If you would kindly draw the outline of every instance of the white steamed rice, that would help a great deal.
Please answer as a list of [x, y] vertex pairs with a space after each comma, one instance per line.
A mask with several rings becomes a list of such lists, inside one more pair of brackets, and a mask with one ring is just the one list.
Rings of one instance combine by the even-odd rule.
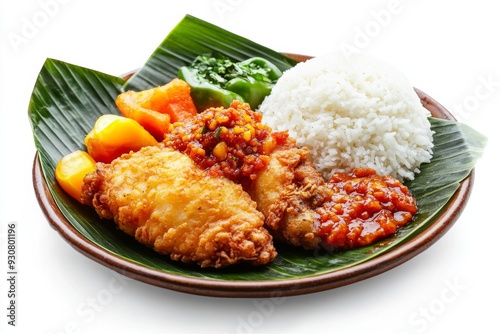
[[299, 64], [284, 73], [259, 109], [263, 114], [263, 121], [277, 131], [289, 130], [289, 135], [297, 139], [297, 145], [310, 147], [313, 162], [326, 179], [338, 170], [348, 172], [357, 167], [372, 168], [382, 175], [390, 175], [400, 180], [413, 179], [421, 164], [430, 161], [432, 154], [432, 134], [428, 120], [429, 112], [424, 108], [412, 86], [403, 75], [388, 65], [375, 60], [357, 57], [347, 61], [333, 54], [326, 54]]

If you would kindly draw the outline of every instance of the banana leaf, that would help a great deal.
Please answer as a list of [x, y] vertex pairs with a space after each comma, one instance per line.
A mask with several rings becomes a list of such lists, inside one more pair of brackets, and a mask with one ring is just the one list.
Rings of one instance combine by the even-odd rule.
[[279, 256], [269, 265], [255, 268], [242, 266], [221, 270], [205, 269], [173, 261], [152, 251], [116, 229], [114, 222], [100, 219], [92, 208], [84, 206], [71, 198], [58, 186], [54, 176], [56, 163], [65, 155], [77, 149], [84, 149], [83, 139], [100, 115], [108, 113], [119, 114], [114, 102], [117, 95], [126, 88], [143, 89], [167, 82], [172, 76], [176, 76], [176, 69], [190, 61], [199, 52], [216, 51], [240, 60], [253, 56], [263, 56], [278, 62], [283, 70], [293, 66], [295, 61], [250, 41], [188, 15], [167, 37], [142, 68], [127, 81], [121, 78], [53, 59], [47, 59], [40, 72], [35, 84], [28, 111], [43, 176], [50, 193], [58, 207], [71, 225], [89, 241], [119, 257], [142, 266], [165, 272], [184, 276], [218, 280], [240, 280], [251, 281], [301, 278], [350, 267], [365, 262], [407, 242], [417, 233], [431, 224], [457, 190], [461, 181], [471, 173], [486, 144], [486, 138], [469, 126], [453, 121], [431, 118], [431, 124], [434, 134], [434, 155], [431, 162], [422, 166], [419, 174], [407, 185], [417, 199], [420, 210], [413, 221], [394, 236], [363, 248], [341, 252], [309, 252], [293, 247], [277, 245]]
[[252, 57], [264, 57], [283, 71], [295, 65], [297, 61], [243, 37], [234, 34], [228, 31], [187, 14], [151, 55], [144, 66], [135, 73], [123, 89], [142, 90], [161, 85], [177, 77], [179, 68], [190, 65], [198, 55], [214, 53], [222, 55], [234, 61], [242, 61]]

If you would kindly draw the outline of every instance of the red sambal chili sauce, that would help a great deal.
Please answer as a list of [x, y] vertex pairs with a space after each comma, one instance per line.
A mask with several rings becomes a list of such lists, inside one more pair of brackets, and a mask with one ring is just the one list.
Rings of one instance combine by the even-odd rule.
[[255, 179], [257, 173], [265, 168], [270, 160], [269, 155], [277, 145], [284, 143], [288, 137], [288, 132], [273, 132], [271, 128], [262, 122], [262, 114], [251, 110], [250, 104], [235, 100], [227, 109], [222, 107], [208, 109], [183, 122], [173, 123], [163, 142], [165, 146], [173, 148], [188, 155], [199, 167], [208, 171], [211, 176], [223, 176], [237, 182], [242, 182], [246, 178], [250, 180]]
[[396, 233], [397, 229], [409, 223], [417, 211], [416, 199], [412, 195], [407, 187], [393, 177], [379, 175], [373, 169], [359, 168], [349, 173], [335, 173], [328, 182], [329, 187], [333, 190], [333, 197], [316, 210], [319, 221], [319, 235], [322, 239], [326, 247], [337, 249], [350, 249], [365, 246]]

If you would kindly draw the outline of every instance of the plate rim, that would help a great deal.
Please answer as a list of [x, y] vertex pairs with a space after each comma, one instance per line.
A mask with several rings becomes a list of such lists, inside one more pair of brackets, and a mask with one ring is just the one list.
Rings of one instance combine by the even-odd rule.
[[[304, 277], [273, 280], [232, 281], [207, 278], [200, 278], [165, 272], [155, 269], [146, 267], [125, 259], [97, 245], [85, 237], [66, 219], [54, 200], [49, 190], [43, 175], [38, 153], [36, 151], [32, 169], [33, 184], [37, 200], [50, 225], [75, 249], [87, 257], [113, 270], [118, 273], [139, 281], [159, 287], [190, 294], [217, 297], [259, 298], [280, 297], [300, 295], [324, 291], [355, 283], [378, 275], [398, 266], [414, 257], [429, 248], [447, 232], [458, 219], [465, 207], [472, 191], [475, 173], [474, 169], [460, 184], [454, 195], [441, 210], [433, 223], [406, 242], [384, 253], [364, 262], [345, 268]], [[435, 100], [421, 90], [414, 88], [423, 105], [434, 117], [451, 120], [456, 120], [450, 112]]]

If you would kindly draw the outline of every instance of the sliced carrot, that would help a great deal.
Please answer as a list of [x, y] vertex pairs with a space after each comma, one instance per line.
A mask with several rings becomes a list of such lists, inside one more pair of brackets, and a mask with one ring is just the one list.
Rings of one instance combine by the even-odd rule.
[[163, 140], [165, 134], [168, 130], [170, 123], [170, 116], [153, 110], [142, 107], [137, 101], [139, 93], [129, 91], [119, 95], [116, 100], [116, 104], [123, 116], [129, 118], [136, 120], [141, 125], [152, 135], [159, 141]]
[[190, 94], [191, 88], [186, 82], [180, 79], [174, 79], [166, 85], [154, 89], [150, 101], [151, 109], [156, 110], [162, 113], [167, 114], [170, 116], [172, 122], [184, 121], [196, 115], [197, 111]]
[[190, 87], [185, 81], [178, 79], [174, 79], [166, 85], [138, 92], [130, 91], [125, 92], [119, 95], [116, 100], [116, 104], [122, 115], [136, 120], [159, 141], [163, 140], [171, 122], [183, 121], [197, 114], [196, 108], [190, 94]]

